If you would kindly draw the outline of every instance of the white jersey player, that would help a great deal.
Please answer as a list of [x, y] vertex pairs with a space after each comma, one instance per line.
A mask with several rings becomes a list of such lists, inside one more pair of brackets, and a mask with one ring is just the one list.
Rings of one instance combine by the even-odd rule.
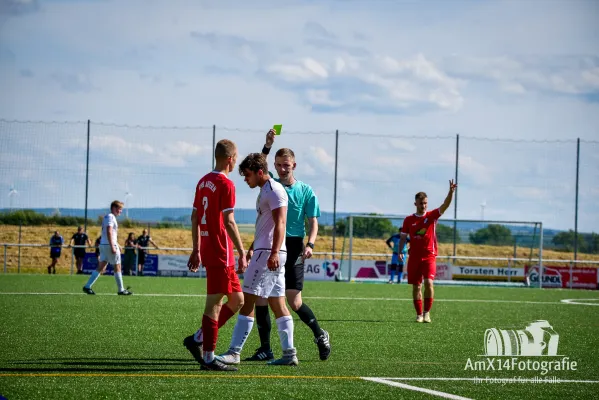
[[121, 267], [121, 254], [117, 239], [118, 229], [118, 224], [116, 219], [121, 213], [124, 206], [122, 202], [114, 200], [111, 204], [111, 212], [103, 218], [102, 229], [99, 251], [100, 253], [98, 267], [92, 274], [83, 289], [84, 292], [91, 295], [95, 295], [92, 286], [101, 274], [105, 271], [106, 267], [109, 263], [113, 265], [115, 278], [117, 285], [117, 295], [132, 295], [133, 293], [123, 287]]
[[284, 357], [267, 363], [271, 365], [297, 365], [298, 361], [295, 347], [293, 345], [293, 320], [286, 306], [284, 268], [286, 257], [285, 237], [288, 197], [284, 187], [269, 176], [266, 158], [261, 153], [251, 153], [239, 164], [239, 170], [250, 188], [260, 187], [260, 193], [257, 200], [257, 214], [255, 237], [252, 247], [254, 251], [244, 276], [243, 290], [244, 294], [244, 303], [235, 326], [229, 350], [218, 357], [223, 363], [231, 365], [239, 364], [241, 352], [254, 324], [254, 306], [257, 298], [267, 298], [270, 306], [275, 316]]

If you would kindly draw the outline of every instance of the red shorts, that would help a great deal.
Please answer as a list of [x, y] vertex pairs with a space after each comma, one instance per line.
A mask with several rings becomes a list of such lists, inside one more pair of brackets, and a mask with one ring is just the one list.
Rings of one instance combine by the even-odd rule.
[[242, 290], [239, 279], [234, 266], [222, 267], [223, 266], [214, 267], [206, 266], [207, 282], [207, 294], [229, 294], [235, 292], [242, 292]]
[[432, 255], [423, 257], [413, 256], [409, 256], [408, 259], [407, 271], [408, 275], [408, 284], [421, 284], [423, 281], [423, 279], [429, 279], [433, 280], [436, 275], [436, 256]]

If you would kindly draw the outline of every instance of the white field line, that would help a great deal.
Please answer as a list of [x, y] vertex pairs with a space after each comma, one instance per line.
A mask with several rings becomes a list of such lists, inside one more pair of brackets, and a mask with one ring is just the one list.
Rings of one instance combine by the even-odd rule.
[[420, 392], [440, 397], [447, 399], [458, 400], [471, 400], [471, 399], [464, 397], [451, 394], [443, 392], [414, 386], [402, 383], [384, 379], [380, 378], [376, 378], [362, 377], [363, 380], [384, 384], [391, 386], [414, 391]]
[[[460, 381], [485, 382], [485, 378], [474, 378], [452, 377], [379, 377], [378, 379], [389, 380], [394, 381], [396, 380], [403, 381]], [[593, 384], [599, 384], [599, 380], [586, 380], [564, 379], [556, 378], [558, 379], [557, 383], [570, 383]], [[522, 378], [522, 382], [532, 382], [535, 380], [531, 378]], [[496, 378], [490, 378], [500, 380], [502, 379], [509, 380], [514, 378], [506, 378], [498, 377]], [[362, 379], [370, 379], [368, 378], [362, 377]]]
[[[576, 300], [595, 301], [599, 301], [599, 298], [595, 299], [566, 299], [558, 301], [532, 301], [510, 300], [476, 299], [435, 299], [435, 302], [459, 302], [482, 303], [538, 304], [551, 305], [581, 305], [598, 306], [599, 303], [587, 303], [579, 302]], [[363, 301], [412, 301], [412, 298], [355, 297], [302, 296], [306, 299], [321, 300], [340, 300]], [[74, 292], [0, 292], [0, 295], [37, 295], [41, 296], [46, 295], [75, 295], [88, 296], [84, 293]], [[206, 297], [206, 294], [191, 294], [147, 293], [135, 293], [134, 296], [157, 297]], [[106, 296], [116, 296], [116, 293], [98, 293], [95, 295]]]
[[[562, 299], [561, 302], [566, 304], [581, 305], [599, 306], [599, 299]], [[597, 303], [587, 303], [587, 301], [597, 301]]]

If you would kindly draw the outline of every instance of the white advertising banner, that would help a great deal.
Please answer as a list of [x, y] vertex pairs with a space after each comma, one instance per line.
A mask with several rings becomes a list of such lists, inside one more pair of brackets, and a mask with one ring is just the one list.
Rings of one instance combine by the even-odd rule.
[[453, 266], [452, 267], [453, 279], [485, 280], [507, 281], [508, 277], [514, 281], [523, 281], [525, 277], [525, 268], [519, 268], [497, 267], [477, 266]]
[[193, 273], [188, 270], [187, 264], [189, 260], [189, 255], [158, 255], [158, 275], [163, 276], [179, 276], [202, 277], [206, 277], [205, 268], [200, 268], [199, 272]]

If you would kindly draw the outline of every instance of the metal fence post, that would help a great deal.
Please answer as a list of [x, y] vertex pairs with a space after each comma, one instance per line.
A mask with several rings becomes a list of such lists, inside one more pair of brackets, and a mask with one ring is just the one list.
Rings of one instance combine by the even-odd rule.
[[349, 248], [348, 277], [348, 281], [351, 281], [352, 271], [352, 265], [353, 243], [353, 216], [350, 215], [348, 219], [349, 229]]
[[89, 176], [89, 163], [90, 141], [90, 121], [88, 118], [87, 125], [87, 138], [86, 161], [86, 170], [85, 193], [85, 198], [84, 221], [84, 231], [87, 232], [88, 208], [88, 198]]
[[334, 188], [333, 221], [333, 225], [332, 240], [333, 254], [336, 250], [336, 222], [337, 188], [337, 184], [338, 162], [338, 148], [339, 132], [340, 131], [336, 130], [335, 149], [335, 159], [334, 182]]
[[212, 169], [216, 168], [215, 167], [215, 149], [216, 141], [215, 143], [216, 131], [216, 127], [217, 126], [213, 125], [213, 129], [212, 146]]
[[[458, 194], [458, 189], [456, 188], [454, 195], [454, 217], [453, 248], [453, 256], [456, 257], [457, 237], [457, 216]], [[456, 134], [456, 149], [455, 172], [455, 184], [458, 185], [459, 161], [459, 134]]]
[[19, 228], [18, 245], [19, 243], [18, 250], [18, 273], [20, 273], [21, 269], [21, 248], [20, 243], [21, 245], [22, 227], [22, 223], [20, 220], [19, 224]]
[[543, 260], [543, 239], [544, 235], [543, 228], [543, 223], [541, 222], [539, 223], [540, 231], [540, 237], [539, 258], [539, 288], [541, 288], [542, 290], [543, 284], [544, 271]]
[[569, 268], [569, 288], [572, 289], [573, 275], [573, 263], [575, 263], [571, 260], [570, 259]]
[[7, 271], [7, 246], [8, 245], [4, 244], [4, 272], [6, 275]]
[[579, 189], [579, 175], [580, 153], [580, 138], [577, 138], [576, 174], [575, 198], [575, 216], [574, 239], [574, 260], [577, 260], [578, 244], [578, 211]]

